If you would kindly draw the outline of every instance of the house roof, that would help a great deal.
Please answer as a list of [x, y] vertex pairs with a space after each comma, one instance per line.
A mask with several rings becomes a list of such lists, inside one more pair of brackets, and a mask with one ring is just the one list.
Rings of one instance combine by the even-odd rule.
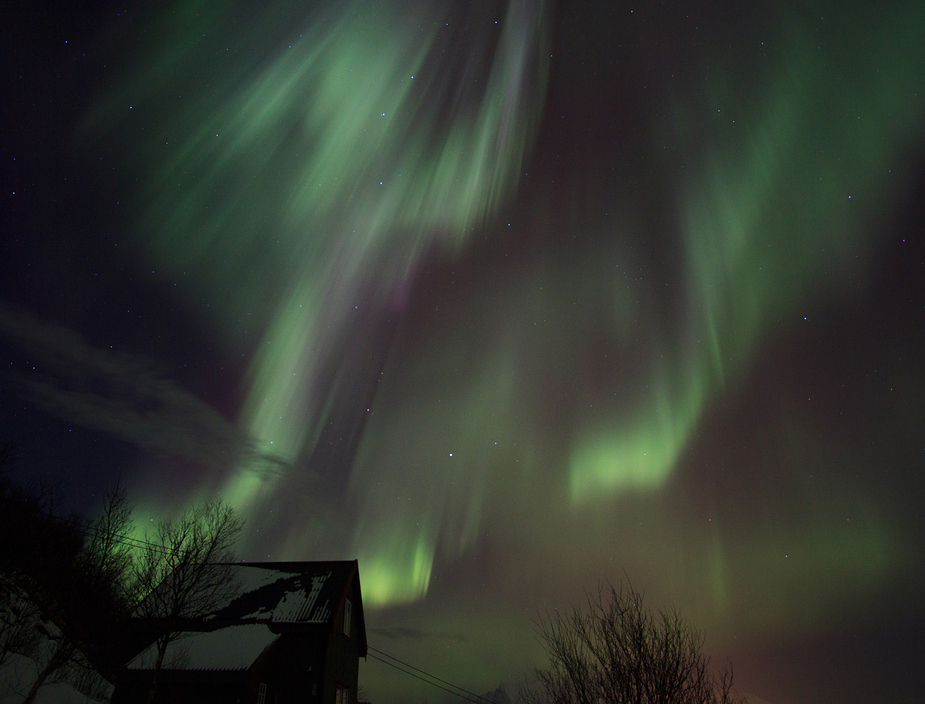
[[[191, 619], [182, 623], [184, 631], [201, 634], [231, 627], [263, 624], [263, 628], [276, 633], [295, 628], [332, 628], [348, 597], [353, 601], [352, 614], [356, 622], [361, 640], [360, 655], [366, 655], [366, 637], [357, 561], [236, 563], [228, 565], [240, 589], [235, 596], [218, 604], [210, 614], [200, 619]], [[158, 619], [135, 619], [137, 627], [146, 632], [157, 632]], [[260, 630], [240, 631], [249, 638]]]
[[267, 622], [275, 624], [288, 623], [325, 624], [330, 622], [338, 610], [355, 568], [355, 562], [299, 562], [295, 563], [244, 563], [234, 565], [235, 577], [241, 585], [241, 593], [236, 597], [220, 605], [205, 621], [215, 619], [222, 622], [241, 623]]
[[[181, 669], [186, 670], [247, 670], [268, 647], [280, 637], [265, 624], [248, 624], [227, 627], [216, 631], [196, 632], [183, 632], [179, 638], [169, 644], [165, 654], [163, 670]], [[157, 654], [157, 643], [151, 645], [132, 659], [126, 667], [130, 670], [153, 670]]]

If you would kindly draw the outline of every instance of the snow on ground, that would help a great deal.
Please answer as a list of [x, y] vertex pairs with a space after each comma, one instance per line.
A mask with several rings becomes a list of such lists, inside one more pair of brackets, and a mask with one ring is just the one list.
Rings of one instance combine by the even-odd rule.
[[[49, 662], [61, 633], [55, 624], [43, 617], [40, 610], [24, 590], [18, 587], [13, 580], [5, 580], [0, 574], [0, 653], [7, 654], [0, 664], [0, 704], [19, 704], [25, 699], [42, 667]], [[35, 704], [97, 704], [108, 701], [113, 687], [81, 657], [80, 667], [66, 667], [58, 676], [52, 675], [38, 691]], [[80, 690], [94, 693], [95, 698], [84, 694]]]
[[[36, 663], [30, 658], [13, 653], [0, 669], [0, 704], [20, 704], [25, 698], [35, 680], [38, 670]], [[97, 699], [89, 697], [77, 690], [72, 682], [46, 683], [39, 691], [36, 698], [36, 704], [103, 704], [108, 701], [108, 697]]]

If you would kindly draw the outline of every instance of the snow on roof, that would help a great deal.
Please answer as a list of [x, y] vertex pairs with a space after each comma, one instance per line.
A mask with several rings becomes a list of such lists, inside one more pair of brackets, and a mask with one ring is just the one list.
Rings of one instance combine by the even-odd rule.
[[[207, 617], [184, 621], [180, 627], [187, 629], [183, 640], [171, 646], [166, 654], [166, 668], [172, 668], [171, 661], [187, 669], [247, 670], [278, 633], [292, 630], [306, 632], [333, 627], [333, 621], [351, 589], [360, 590], [356, 561], [311, 562], [236, 563], [228, 565], [239, 588], [234, 596], [217, 605]], [[153, 618], [135, 620], [134, 632], [149, 644], [165, 626], [163, 619]], [[153, 667], [156, 651], [152, 645], [131, 661], [127, 668], [135, 670]], [[357, 598], [352, 612], [361, 630], [361, 654], [365, 655], [366, 642], [361, 599]]]
[[307, 592], [303, 585], [295, 590], [286, 593], [274, 609], [272, 620], [276, 622], [291, 622], [298, 621], [322, 623], [327, 622], [331, 612], [330, 604], [326, 602], [314, 608], [326, 580], [330, 577], [330, 572], [326, 575], [313, 577], [311, 581], [311, 589]]
[[282, 567], [281, 563], [263, 564], [235, 564], [235, 578], [242, 588], [236, 597], [221, 605], [205, 620], [217, 620], [236, 623], [287, 623], [324, 624], [330, 622], [336, 610], [348, 576], [348, 569], [352, 563], [289, 563], [290, 567]]
[[[169, 645], [165, 655], [163, 669], [168, 670], [247, 670], [257, 659], [279, 636], [271, 632], [266, 624], [236, 625], [210, 632], [184, 632], [180, 638]], [[150, 646], [130, 661], [126, 668], [132, 670], [144, 670], [153, 669], [157, 653], [156, 643]]]
[[[336, 612], [343, 594], [355, 572], [356, 562], [334, 562], [240, 563], [226, 565], [237, 588], [234, 595], [215, 605], [211, 613], [200, 618], [206, 627], [210, 622], [227, 624], [264, 623], [328, 624]], [[144, 613], [144, 609], [139, 605], [135, 615]]]

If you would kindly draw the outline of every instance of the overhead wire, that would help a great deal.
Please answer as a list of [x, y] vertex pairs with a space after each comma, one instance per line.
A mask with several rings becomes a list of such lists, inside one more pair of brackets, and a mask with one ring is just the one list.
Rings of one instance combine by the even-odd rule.
[[372, 650], [411, 669], [452, 687], [476, 699], [489, 704], [493, 704], [488, 699], [462, 688], [452, 683], [435, 676], [385, 652], [367, 645], [368, 650]]
[[[374, 654], [368, 652], [367, 656], [385, 664], [413, 677], [449, 693], [460, 697], [464, 700], [478, 704], [496, 704], [483, 696], [478, 695], [448, 681], [431, 674], [372, 646], [367, 646], [368, 651], [374, 651], [404, 666], [402, 667]], [[410, 668], [410, 670], [403, 669]]]
[[[379, 654], [367, 653], [368, 656], [401, 672], [474, 704], [496, 704], [490, 700], [430, 673], [390, 654], [368, 645], [368, 650]], [[77, 518], [59, 516], [47, 511], [39, 510], [41, 514], [47, 517], [70, 525], [77, 531], [88, 537], [106, 534], [106, 532]], [[166, 553], [166, 547], [143, 540], [126, 536], [109, 533], [108, 536], [115, 542], [137, 549], [147, 548]]]
[[137, 549], [143, 549], [148, 548], [164, 554], [169, 554], [168, 549], [161, 545], [140, 539], [109, 532], [103, 531], [91, 524], [87, 524], [79, 518], [64, 517], [56, 515], [48, 511], [38, 510], [40, 514], [57, 521], [68, 524], [76, 531], [88, 537], [92, 537], [96, 535], [105, 535], [110, 538], [115, 542]]
[[[390, 654], [368, 645], [368, 650], [380, 655], [367, 652], [367, 656], [401, 672], [474, 704], [496, 704], [490, 700], [430, 673]], [[96, 535], [107, 535], [115, 542], [137, 549], [147, 548], [166, 553], [166, 547], [132, 537], [105, 532], [96, 526], [74, 517], [62, 517], [47, 511], [39, 510], [40, 514], [52, 519], [69, 525], [78, 532], [89, 537]]]

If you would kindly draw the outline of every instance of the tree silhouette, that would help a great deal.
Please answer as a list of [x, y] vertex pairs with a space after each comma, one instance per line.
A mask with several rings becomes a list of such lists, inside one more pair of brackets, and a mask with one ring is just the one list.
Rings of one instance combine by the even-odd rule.
[[588, 596], [586, 611], [574, 606], [568, 613], [557, 613], [538, 623], [538, 635], [549, 657], [549, 667], [535, 670], [539, 687], [526, 690], [525, 699], [531, 704], [740, 704], [746, 701], [732, 694], [733, 675], [731, 665], [714, 674], [709, 666], [709, 658], [701, 652], [704, 639], [673, 607], [655, 613], [643, 605], [643, 595], [631, 587], [609, 585]]
[[97, 518], [91, 521], [82, 521], [74, 518], [59, 524], [81, 539], [82, 545], [73, 558], [59, 568], [59, 572], [49, 577], [49, 582], [35, 592], [42, 605], [42, 614], [50, 623], [39, 622], [38, 627], [48, 645], [48, 656], [39, 665], [37, 676], [22, 704], [34, 703], [41, 687], [47, 682], [70, 675], [92, 688], [100, 678], [95, 668], [106, 670], [112, 666], [113, 633], [118, 631], [129, 610], [129, 568], [132, 558], [127, 539], [132, 531], [132, 511], [124, 488], [118, 481], [105, 495], [102, 508]]
[[127, 615], [126, 578], [129, 554], [123, 540], [131, 531], [131, 510], [122, 487], [118, 484], [106, 495], [100, 516], [91, 522], [75, 515], [64, 518], [58, 515], [59, 492], [53, 484], [18, 485], [5, 471], [13, 462], [12, 446], [3, 443], [0, 447], [0, 535], [7, 539], [0, 541], [0, 667], [7, 663], [13, 653], [33, 659], [37, 674], [22, 702], [32, 704], [43, 685], [69, 677], [91, 689], [100, 678], [96, 668], [103, 669], [112, 653], [112, 635], [120, 619]]
[[88, 537], [79, 559], [80, 566], [88, 581], [98, 589], [107, 590], [111, 599], [121, 603], [127, 610], [137, 599], [137, 586], [134, 582], [132, 570], [134, 548], [132, 537], [134, 530], [132, 515], [133, 508], [123, 484], [119, 479], [106, 493], [102, 507], [96, 519], [89, 523], [85, 532]]
[[135, 581], [144, 597], [135, 611], [135, 616], [149, 621], [158, 632], [154, 669], [147, 700], [149, 704], [154, 701], [158, 680], [168, 646], [182, 635], [185, 623], [205, 617], [238, 593], [240, 587], [235, 583], [232, 563], [234, 559], [233, 547], [243, 530], [243, 522], [232, 508], [219, 501], [208, 501], [188, 511], [175, 521], [163, 520], [147, 538], [134, 565]]

